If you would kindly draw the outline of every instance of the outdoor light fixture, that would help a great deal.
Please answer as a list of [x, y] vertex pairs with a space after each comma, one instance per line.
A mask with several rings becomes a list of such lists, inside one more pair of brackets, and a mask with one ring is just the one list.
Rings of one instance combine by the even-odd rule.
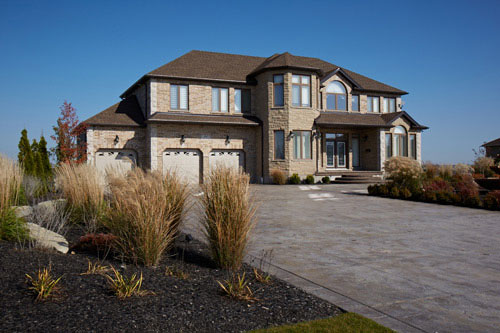
[[294, 138], [295, 135], [291, 130], [288, 136], [289, 141], [290, 139]]
[[116, 134], [114, 141], [115, 146], [117, 143], [118, 145], [119, 140], [119, 136], [117, 135]]
[[317, 131], [313, 133], [313, 138], [318, 139], [322, 138], [321, 137], [321, 133]]
[[230, 144], [231, 140], [230, 142], [230, 138], [228, 134], [226, 137], [226, 144]]
[[181, 144], [184, 144], [185, 140], [185, 135], [181, 135], [181, 139], [180, 140]]

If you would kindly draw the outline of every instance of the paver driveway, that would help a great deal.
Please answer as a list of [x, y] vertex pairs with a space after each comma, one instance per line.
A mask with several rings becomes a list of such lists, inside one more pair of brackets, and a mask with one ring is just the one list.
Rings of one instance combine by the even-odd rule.
[[[253, 188], [260, 203], [258, 222], [249, 254], [257, 256], [264, 250], [273, 250], [274, 274], [349, 311], [358, 312], [400, 332], [489, 332], [500, 331], [500, 213], [481, 210], [372, 197], [366, 195], [366, 185], [342, 185], [286, 186], [256, 185]], [[185, 228], [198, 235], [191, 219]]]

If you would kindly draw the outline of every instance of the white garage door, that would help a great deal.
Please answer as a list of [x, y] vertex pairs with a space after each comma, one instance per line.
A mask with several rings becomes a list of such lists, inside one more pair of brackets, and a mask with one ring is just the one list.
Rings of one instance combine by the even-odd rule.
[[214, 150], [210, 153], [209, 160], [210, 170], [220, 165], [227, 167], [232, 168], [238, 169], [240, 167], [244, 168], [244, 152], [236, 150]]
[[174, 172], [180, 177], [186, 181], [190, 183], [200, 183], [200, 177], [201, 153], [197, 150], [188, 150], [168, 149], [163, 154], [163, 172], [165, 173], [169, 171]]
[[96, 154], [96, 168], [103, 172], [110, 170], [114, 172], [125, 173], [131, 170], [137, 163], [137, 156], [135, 151], [129, 150], [107, 150], [105, 151], [98, 151]]

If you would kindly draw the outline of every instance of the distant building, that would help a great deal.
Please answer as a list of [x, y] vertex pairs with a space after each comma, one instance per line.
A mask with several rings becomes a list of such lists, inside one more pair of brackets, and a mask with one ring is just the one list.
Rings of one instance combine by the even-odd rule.
[[484, 147], [486, 152], [486, 156], [489, 157], [496, 158], [500, 158], [500, 138], [499, 138], [492, 141], [486, 143], [481, 146]]

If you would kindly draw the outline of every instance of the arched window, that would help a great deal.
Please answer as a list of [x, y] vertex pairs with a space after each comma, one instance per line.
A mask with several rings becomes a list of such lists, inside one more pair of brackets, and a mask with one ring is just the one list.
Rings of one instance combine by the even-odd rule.
[[395, 151], [395, 156], [408, 156], [407, 149], [407, 134], [405, 128], [402, 126], [397, 126], [394, 130], [395, 147], [394, 153]]
[[341, 82], [337, 81], [333, 81], [329, 83], [326, 89], [327, 99], [327, 110], [346, 110], [347, 100], [347, 95], [346, 90], [344, 86]]

